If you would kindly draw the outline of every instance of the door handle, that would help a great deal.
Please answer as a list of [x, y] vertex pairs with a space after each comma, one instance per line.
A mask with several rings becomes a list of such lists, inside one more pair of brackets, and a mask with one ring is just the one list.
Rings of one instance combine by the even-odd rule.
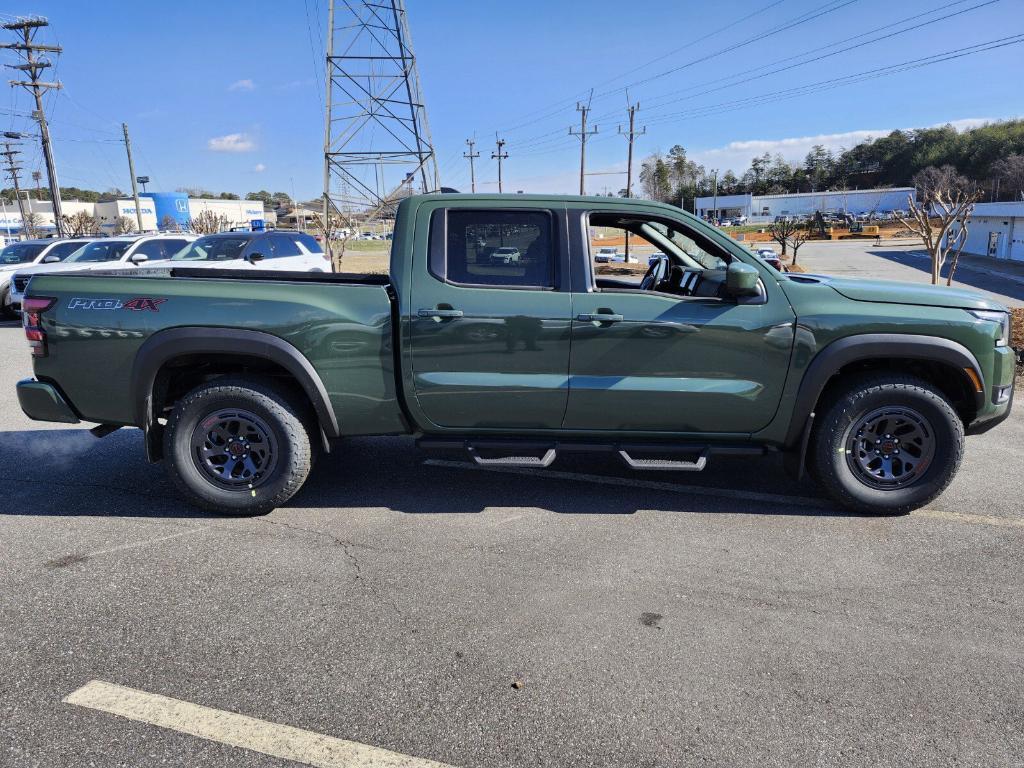
[[608, 322], [606, 323], [622, 322], [624, 319], [623, 315], [619, 314], [605, 313], [585, 313], [577, 315], [577, 320], [583, 322]]
[[458, 318], [463, 317], [463, 311], [454, 309], [440, 309], [424, 308], [418, 310], [417, 316], [427, 318], [427, 317], [436, 318]]

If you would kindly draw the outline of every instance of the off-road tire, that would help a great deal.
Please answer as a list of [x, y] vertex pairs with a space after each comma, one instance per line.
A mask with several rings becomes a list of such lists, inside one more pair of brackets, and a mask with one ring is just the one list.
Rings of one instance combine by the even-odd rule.
[[[904, 514], [928, 504], [943, 492], [955, 476], [962, 459], [965, 439], [963, 422], [941, 391], [922, 379], [910, 375], [871, 373], [858, 376], [830, 395], [829, 400], [818, 414], [808, 454], [812, 470], [830, 497], [845, 507], [863, 513], [884, 515]], [[872, 414], [887, 408], [907, 409], [923, 417], [931, 429], [934, 441], [930, 460], [917, 477], [904, 486], [885, 489], [872, 486], [858, 475], [853, 457], [848, 460], [850, 441], [854, 428]]]
[[[223, 514], [238, 516], [252, 516], [266, 514], [289, 500], [303, 485], [311, 470], [314, 452], [304, 406], [297, 396], [270, 380], [235, 376], [219, 378], [195, 388], [177, 402], [169, 418], [164, 435], [164, 454], [170, 479], [192, 504]], [[193, 455], [193, 437], [200, 423], [223, 411], [237, 409], [253, 415], [270, 431], [275, 447], [273, 468], [251, 488], [225, 488], [201, 468]]]

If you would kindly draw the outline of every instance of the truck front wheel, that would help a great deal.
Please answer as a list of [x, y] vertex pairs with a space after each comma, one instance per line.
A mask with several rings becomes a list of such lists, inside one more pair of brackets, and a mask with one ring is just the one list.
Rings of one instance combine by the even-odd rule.
[[182, 398], [174, 408], [165, 431], [164, 453], [172, 481], [191, 502], [201, 507], [230, 515], [255, 515], [267, 513], [288, 500], [300, 489], [310, 472], [313, 454], [310, 438], [293, 398], [269, 381], [225, 377], [197, 387]]
[[822, 412], [813, 437], [811, 458], [819, 480], [832, 498], [848, 508], [872, 514], [902, 514], [928, 504], [946, 488], [958, 470], [964, 450], [964, 429], [962, 421], [943, 394], [929, 383], [916, 377], [897, 374], [868, 374], [854, 379], [834, 396]]

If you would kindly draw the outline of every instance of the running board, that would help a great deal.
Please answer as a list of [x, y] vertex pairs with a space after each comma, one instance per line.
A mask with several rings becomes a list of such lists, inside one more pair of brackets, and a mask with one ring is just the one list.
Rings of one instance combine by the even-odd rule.
[[542, 456], [508, 456], [496, 458], [485, 458], [479, 455], [474, 445], [467, 445], [466, 449], [473, 460], [478, 466], [530, 467], [535, 468], [545, 468], [551, 465], [557, 456], [555, 448], [548, 448]]
[[631, 469], [641, 471], [675, 471], [698, 472], [705, 470], [709, 449], [704, 449], [695, 461], [691, 461], [667, 459], [635, 459], [625, 450], [619, 449], [618, 453], [623, 460]]

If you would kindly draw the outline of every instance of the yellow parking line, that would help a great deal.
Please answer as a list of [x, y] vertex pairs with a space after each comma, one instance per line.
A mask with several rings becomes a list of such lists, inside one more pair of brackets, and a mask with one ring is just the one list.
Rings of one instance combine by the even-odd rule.
[[452, 768], [440, 763], [324, 735], [289, 726], [269, 722], [227, 711], [215, 709], [98, 680], [94, 680], [64, 698], [65, 703], [101, 711], [225, 744], [304, 764], [328, 768]]

